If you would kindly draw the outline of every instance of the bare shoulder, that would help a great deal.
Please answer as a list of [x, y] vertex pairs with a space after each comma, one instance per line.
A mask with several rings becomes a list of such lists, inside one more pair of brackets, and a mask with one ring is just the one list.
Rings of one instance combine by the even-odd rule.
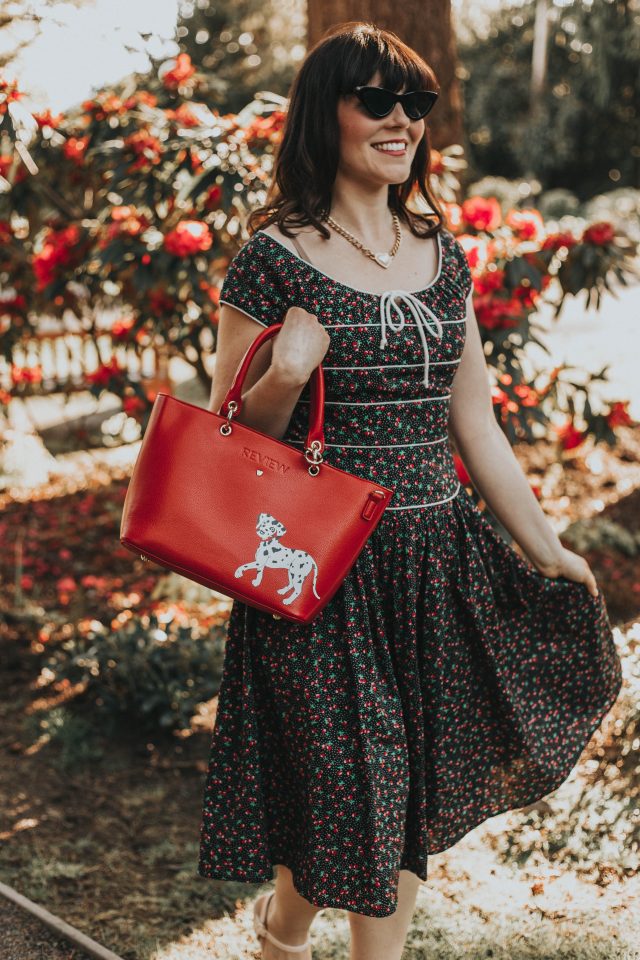
[[285, 236], [280, 229], [277, 223], [270, 223], [266, 228], [261, 228], [261, 232], [266, 234], [283, 243], [291, 243], [290, 238]]
[[[277, 223], [271, 223], [261, 231], [279, 242], [295, 253], [296, 251], [291, 237], [284, 234]], [[310, 226], [301, 227], [292, 232], [303, 237], [306, 235], [317, 234], [317, 232], [311, 224]]]

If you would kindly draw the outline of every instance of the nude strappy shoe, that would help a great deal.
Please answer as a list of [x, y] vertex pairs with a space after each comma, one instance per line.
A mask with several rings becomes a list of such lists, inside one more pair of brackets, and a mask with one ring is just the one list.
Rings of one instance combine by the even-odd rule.
[[294, 946], [288, 945], [276, 939], [266, 927], [266, 920], [270, 903], [275, 891], [269, 891], [256, 899], [253, 910], [253, 922], [255, 933], [258, 938], [264, 937], [280, 949], [293, 955], [297, 955], [310, 948], [311, 944], [309, 939], [303, 944]]

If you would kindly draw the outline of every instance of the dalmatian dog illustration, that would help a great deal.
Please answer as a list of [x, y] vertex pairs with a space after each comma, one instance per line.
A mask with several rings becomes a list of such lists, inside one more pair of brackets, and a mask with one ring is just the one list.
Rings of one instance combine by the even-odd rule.
[[288, 572], [288, 583], [276, 592], [283, 594], [290, 590], [293, 591], [289, 597], [283, 599], [283, 603], [289, 605], [300, 595], [305, 580], [313, 568], [313, 594], [320, 599], [316, 591], [317, 565], [312, 556], [305, 551], [288, 547], [281, 544], [280, 539], [286, 532], [285, 526], [278, 520], [267, 513], [263, 512], [258, 515], [256, 530], [261, 541], [256, 552], [254, 561], [240, 565], [235, 571], [235, 577], [240, 578], [245, 571], [256, 569], [257, 573], [251, 584], [260, 586], [265, 568], [285, 568]]

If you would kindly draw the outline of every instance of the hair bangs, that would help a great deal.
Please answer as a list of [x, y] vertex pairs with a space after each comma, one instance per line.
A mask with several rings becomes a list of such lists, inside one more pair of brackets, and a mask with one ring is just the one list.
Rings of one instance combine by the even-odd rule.
[[349, 29], [336, 33], [344, 47], [339, 63], [343, 70], [337, 85], [340, 93], [344, 94], [353, 90], [355, 86], [369, 84], [377, 73], [380, 78], [380, 86], [398, 93], [404, 87], [407, 91], [421, 89], [438, 89], [436, 78], [425, 63], [407, 46], [392, 34], [367, 25], [362, 25], [353, 30]]

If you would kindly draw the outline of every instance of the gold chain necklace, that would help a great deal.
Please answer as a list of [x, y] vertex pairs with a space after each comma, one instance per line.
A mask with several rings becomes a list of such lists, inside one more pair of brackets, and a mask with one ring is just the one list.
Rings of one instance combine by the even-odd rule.
[[367, 256], [372, 259], [385, 269], [389, 266], [392, 259], [396, 254], [399, 248], [402, 237], [400, 222], [397, 215], [394, 211], [392, 214], [395, 233], [395, 241], [389, 253], [375, 253], [364, 245], [363, 243], [341, 226], [329, 215], [325, 218], [327, 223], [338, 233], [360, 250]]

